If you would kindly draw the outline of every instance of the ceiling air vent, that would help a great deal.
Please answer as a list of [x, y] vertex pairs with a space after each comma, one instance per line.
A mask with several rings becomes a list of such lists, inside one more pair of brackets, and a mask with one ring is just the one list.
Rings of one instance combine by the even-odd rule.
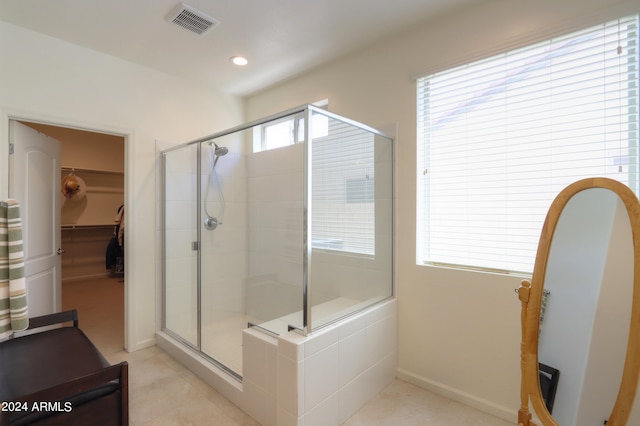
[[170, 21], [190, 31], [200, 35], [204, 35], [217, 26], [220, 22], [215, 19], [196, 9], [183, 3], [182, 3], [169, 15], [169, 21]]

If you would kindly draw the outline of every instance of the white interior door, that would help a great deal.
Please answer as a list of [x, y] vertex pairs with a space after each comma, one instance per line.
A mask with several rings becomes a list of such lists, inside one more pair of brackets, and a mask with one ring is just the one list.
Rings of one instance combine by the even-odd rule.
[[10, 145], [9, 196], [19, 202], [22, 221], [25, 262], [25, 274], [27, 290], [29, 317], [61, 311], [61, 273], [60, 188], [60, 142], [16, 121], [10, 120]]

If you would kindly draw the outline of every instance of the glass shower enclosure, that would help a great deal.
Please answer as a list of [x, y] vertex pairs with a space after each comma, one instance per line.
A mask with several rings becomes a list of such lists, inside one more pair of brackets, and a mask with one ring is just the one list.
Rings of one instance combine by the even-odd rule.
[[294, 331], [306, 335], [393, 296], [392, 248], [393, 234], [393, 148], [391, 139], [371, 128], [309, 104], [166, 150], [162, 153], [163, 175], [163, 330], [240, 381], [242, 377], [242, 330], [252, 326], [272, 336]]

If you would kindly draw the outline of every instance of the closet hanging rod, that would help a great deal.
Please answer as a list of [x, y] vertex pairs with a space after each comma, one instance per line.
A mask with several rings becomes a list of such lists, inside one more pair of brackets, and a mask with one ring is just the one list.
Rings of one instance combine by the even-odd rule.
[[107, 174], [120, 175], [124, 175], [124, 172], [116, 171], [105, 170], [95, 169], [77, 168], [73, 167], [61, 167], [61, 171], [64, 172], [69, 172], [92, 173]]

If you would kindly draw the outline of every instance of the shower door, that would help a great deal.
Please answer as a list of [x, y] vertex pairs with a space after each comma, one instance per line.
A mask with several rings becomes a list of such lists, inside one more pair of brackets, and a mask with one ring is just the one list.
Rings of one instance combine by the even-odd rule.
[[236, 135], [181, 146], [163, 152], [164, 224], [164, 277], [163, 330], [185, 343], [239, 380], [242, 373], [242, 330], [248, 325], [244, 311], [243, 280], [246, 274], [246, 227], [243, 196], [244, 187], [241, 148]]
[[164, 204], [163, 212], [164, 230], [163, 248], [164, 252], [164, 303], [163, 328], [193, 347], [199, 347], [199, 291], [198, 282], [199, 278], [198, 265], [198, 203], [197, 179], [198, 173], [198, 145], [189, 145], [176, 150], [163, 152]]

